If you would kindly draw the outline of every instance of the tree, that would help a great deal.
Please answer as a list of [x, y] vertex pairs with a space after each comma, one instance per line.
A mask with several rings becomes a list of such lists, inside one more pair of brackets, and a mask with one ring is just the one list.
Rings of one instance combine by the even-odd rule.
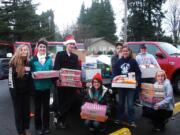
[[162, 19], [164, 16], [161, 10], [162, 4], [166, 1], [164, 0], [155, 0], [151, 1], [147, 0], [128, 0], [128, 7], [129, 11], [128, 20], [128, 40], [133, 40], [137, 41], [144, 40], [160, 40], [156, 37], [161, 37], [163, 34], [163, 32], [161, 28], [161, 23]]
[[45, 37], [50, 40], [54, 40], [55, 34], [54, 15], [52, 10], [47, 11], [42, 13], [41, 15], [37, 15], [35, 12], [38, 5], [39, 4], [32, 4], [32, 0], [7, 0], [2, 2], [2, 5], [0, 5], [0, 31], [4, 33], [3, 35], [7, 34], [8, 35], [4, 38], [8, 41], [10, 37], [12, 39], [10, 40], [27, 41], [36, 41], [41, 37]]
[[[114, 42], [117, 40], [117, 37], [115, 36], [116, 28], [114, 21], [114, 15], [111, 4], [110, 4], [109, 0], [93, 0], [92, 3], [91, 7], [86, 9], [83, 2], [81, 7], [81, 11], [79, 16], [77, 24], [78, 24], [78, 29], [76, 29], [82, 31], [80, 32], [76, 31], [76, 33], [82, 33], [83, 30], [85, 30], [84, 33], [87, 37], [84, 36], [86, 39], [90, 37], [91, 35], [91, 39], [93, 37], [104, 37], [108, 40]], [[87, 33], [89, 33], [91, 34], [87, 34]], [[85, 33], [86, 32], [86, 35]]]
[[173, 42], [176, 43], [178, 42], [180, 35], [180, 7], [179, 9], [180, 4], [179, 4], [178, 0], [173, 0], [169, 2], [169, 7], [168, 11], [166, 15], [166, 21], [169, 27], [173, 37]]

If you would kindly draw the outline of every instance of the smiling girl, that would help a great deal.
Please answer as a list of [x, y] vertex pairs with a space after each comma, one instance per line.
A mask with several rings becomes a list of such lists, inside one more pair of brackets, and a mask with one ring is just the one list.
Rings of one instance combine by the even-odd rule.
[[156, 81], [154, 85], [162, 85], [163, 87], [164, 95], [164, 99], [161, 101], [155, 104], [153, 108], [146, 107], [145, 112], [146, 115], [145, 116], [151, 119], [154, 127], [153, 130], [156, 131], [161, 131], [165, 129], [165, 125], [168, 119], [169, 118], [171, 117], [173, 113], [174, 103], [173, 90], [170, 82], [167, 78], [166, 74], [164, 70], [160, 70], [158, 71], [157, 72], [155, 78]]
[[30, 120], [29, 114], [30, 112], [30, 92], [32, 89], [32, 84], [31, 71], [29, 65], [30, 52], [28, 46], [26, 45], [20, 45], [16, 50], [15, 54], [13, 56], [10, 61], [9, 76], [9, 86], [10, 92], [12, 99], [14, 108], [15, 120], [16, 128], [19, 135], [30, 135], [29, 130], [28, 132]]

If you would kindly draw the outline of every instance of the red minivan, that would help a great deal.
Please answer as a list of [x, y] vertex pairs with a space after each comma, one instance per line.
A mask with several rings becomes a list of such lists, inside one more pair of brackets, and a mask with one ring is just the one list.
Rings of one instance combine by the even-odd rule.
[[166, 71], [167, 76], [171, 81], [173, 85], [175, 91], [179, 93], [180, 93], [180, 50], [179, 50], [171, 44], [164, 42], [145, 41], [144, 41], [140, 42], [126, 42], [125, 45], [128, 45], [132, 50], [135, 55], [140, 52], [140, 46], [144, 44], [146, 45], [147, 49], [147, 50], [150, 54], [154, 55], [158, 62], [161, 68]]

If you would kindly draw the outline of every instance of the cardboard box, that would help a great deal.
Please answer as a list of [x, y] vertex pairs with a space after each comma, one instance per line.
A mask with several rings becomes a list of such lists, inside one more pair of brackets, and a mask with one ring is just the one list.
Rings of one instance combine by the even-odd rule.
[[101, 69], [85, 69], [83, 70], [82, 71], [82, 79], [83, 81], [87, 81], [92, 80], [93, 76], [97, 73], [100, 73], [101, 75]]
[[81, 62], [85, 62], [86, 57], [87, 55], [87, 51], [85, 50], [82, 51], [78, 50], [73, 50], [73, 53], [77, 55], [79, 60], [81, 60]]
[[130, 88], [135, 89], [136, 88], [136, 84], [132, 84], [120, 83], [112, 83], [112, 87], [117, 88]]
[[99, 104], [86, 102], [83, 106], [82, 104], [81, 111], [87, 114], [91, 114], [96, 115], [105, 116], [106, 115], [107, 107], [106, 105], [101, 105]]
[[105, 122], [108, 118], [109, 117], [103, 116], [92, 115], [90, 114], [82, 113], [80, 114], [81, 118], [82, 119], [89, 120], [93, 120], [101, 122]]
[[39, 79], [52, 78], [59, 77], [59, 71], [55, 70], [50, 70], [52, 71], [42, 71], [32, 72], [32, 75], [33, 79]]
[[94, 103], [90, 103], [86, 102], [81, 108], [81, 114], [80, 114], [82, 119], [97, 120], [95, 121], [104, 122], [107, 120], [106, 111], [107, 111], [107, 107], [106, 105], [102, 105]]
[[82, 87], [82, 83], [79, 81], [74, 82], [76, 81], [73, 82], [64, 82], [57, 80], [56, 85], [56, 86], [61, 87], [74, 87], [81, 88]]
[[156, 73], [159, 69], [156, 67], [141, 67], [140, 65], [140, 69], [142, 74], [142, 78], [154, 78]]
[[74, 76], [82, 77], [81, 76], [81, 70], [76, 70], [72, 69], [62, 68], [60, 71], [60, 75]]
[[70, 82], [77, 81], [81, 81], [81, 77], [77, 76], [73, 76], [61, 74], [60, 76], [60, 80], [63, 82]]
[[157, 86], [157, 85], [152, 84], [148, 83], [144, 83], [141, 85], [142, 91], [140, 94], [140, 99], [142, 103], [144, 106], [153, 107], [154, 105], [155, 104], [163, 100], [164, 98], [165, 93], [164, 92], [162, 85]]

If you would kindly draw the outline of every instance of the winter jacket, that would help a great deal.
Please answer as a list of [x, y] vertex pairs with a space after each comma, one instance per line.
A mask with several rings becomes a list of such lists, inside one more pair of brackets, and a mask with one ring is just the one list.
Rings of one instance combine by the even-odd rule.
[[[167, 78], [163, 83], [163, 89], [165, 92], [164, 100], [163, 100], [158, 103], [157, 104], [161, 107], [159, 108], [168, 109], [166, 110], [172, 111], [174, 107], [174, 101], [173, 90], [170, 82]], [[155, 82], [155, 86], [157, 83], [158, 82]]]
[[135, 73], [136, 80], [139, 86], [141, 83], [141, 72], [139, 67], [138, 64], [135, 59], [129, 58], [130, 57], [126, 58], [122, 57], [123, 58], [119, 59], [115, 66], [114, 77], [120, 75], [128, 75], [129, 72], [135, 72]]
[[119, 60], [119, 56], [118, 55], [114, 55], [111, 59], [112, 72], [112, 76], [114, 76], [114, 74], [115, 66], [118, 60]]
[[61, 68], [76, 69], [80, 69], [79, 63], [78, 60], [78, 56], [76, 54], [72, 53], [71, 53], [69, 57], [66, 51], [61, 51], [63, 52], [58, 52], [55, 59], [54, 68], [52, 69], [56, 70], [60, 70]]
[[29, 64], [30, 63], [24, 62], [26, 69], [25, 67], [25, 72], [23, 77], [21, 78], [17, 76], [16, 67], [14, 66], [10, 66], [9, 69], [9, 78], [8, 76], [9, 84], [9, 88], [14, 90], [18, 93], [30, 92], [33, 88], [33, 83], [31, 74], [31, 70]]
[[[53, 67], [51, 66], [53, 65], [52, 60], [49, 56], [46, 56], [46, 60], [44, 64], [42, 65], [38, 60], [37, 56], [33, 56], [33, 57], [30, 62], [31, 67], [32, 71], [32, 72], [41, 71], [48, 71], [52, 70]], [[33, 80], [34, 84], [36, 90], [46, 90], [51, 88], [52, 86], [52, 80], [49, 78], [45, 79], [39, 79]]]

